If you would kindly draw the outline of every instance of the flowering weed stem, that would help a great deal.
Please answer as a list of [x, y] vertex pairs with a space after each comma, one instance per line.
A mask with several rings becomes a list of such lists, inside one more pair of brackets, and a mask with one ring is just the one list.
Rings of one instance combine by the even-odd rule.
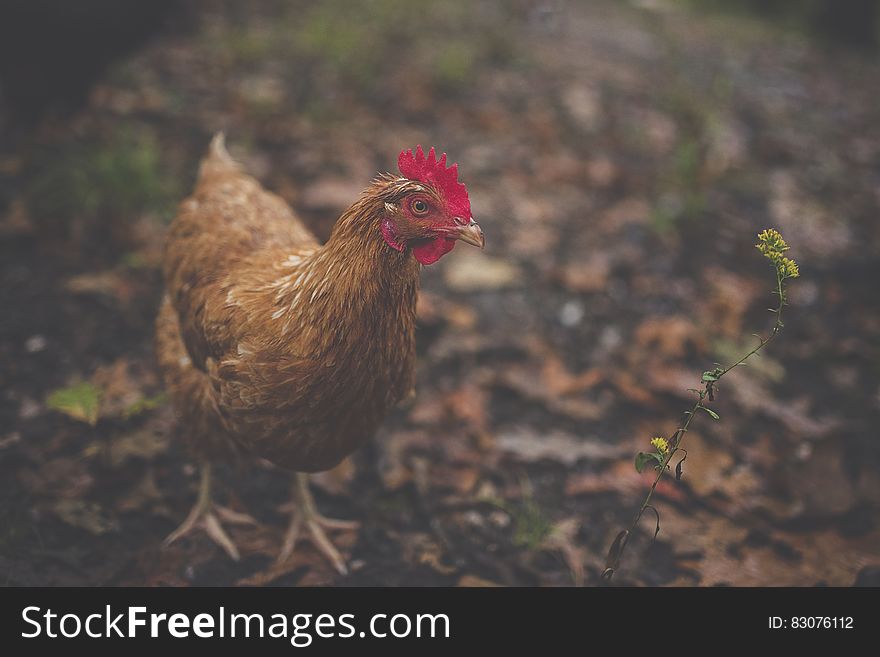
[[602, 576], [604, 580], [609, 581], [618, 568], [626, 544], [647, 510], [653, 510], [657, 520], [654, 538], [660, 532], [660, 513], [650, 504], [660, 480], [668, 470], [672, 458], [681, 451], [682, 458], [676, 463], [675, 480], [681, 480], [682, 465], [688, 454], [681, 444], [696, 415], [702, 411], [718, 421], [721, 417], [705, 403], [715, 401], [718, 381], [732, 370], [741, 365], [764, 348], [779, 334], [784, 325], [782, 319], [783, 309], [787, 302], [785, 281], [800, 276], [797, 262], [783, 255], [790, 248], [779, 232], [773, 229], [767, 229], [758, 234], [758, 242], [755, 246], [773, 264], [776, 275], [776, 294], [779, 304], [772, 310], [775, 319], [773, 327], [767, 337], [759, 337], [759, 344], [727, 368], [718, 366], [703, 373], [700, 388], [691, 389], [697, 396], [694, 405], [685, 414], [684, 420], [668, 439], [655, 436], [650, 442], [656, 451], [638, 453], [635, 458], [635, 467], [640, 473], [649, 463], [656, 469], [656, 475], [644, 500], [629, 527], [619, 532], [609, 550]]

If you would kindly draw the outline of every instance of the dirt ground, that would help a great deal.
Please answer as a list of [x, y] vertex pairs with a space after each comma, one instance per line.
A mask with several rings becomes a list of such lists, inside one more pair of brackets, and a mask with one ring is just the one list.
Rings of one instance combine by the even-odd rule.
[[[10, 585], [596, 585], [612, 538], [631, 521], [651, 481], [633, 470], [633, 454], [676, 427], [705, 368], [735, 360], [772, 326], [773, 272], [754, 247], [756, 232], [771, 225], [785, 234], [802, 273], [791, 285], [784, 332], [762, 357], [726, 378], [712, 406], [722, 418], [698, 417], [687, 437], [683, 480], [664, 479], [655, 501], [662, 529], [652, 545], [653, 520], [646, 517], [613, 582], [620, 585], [710, 586], [880, 584], [880, 313], [876, 288], [880, 267], [880, 116], [877, 55], [818, 46], [803, 35], [744, 18], [695, 13], [658, 3], [418, 3], [389, 0], [358, 4], [333, 2], [200, 3], [188, 29], [168, 30], [110, 68], [74, 114], [55, 115], [0, 142], [0, 581]], [[195, 500], [198, 471], [177, 437], [153, 359], [153, 321], [160, 296], [163, 229], [191, 185], [200, 155], [217, 129], [226, 130], [231, 151], [268, 187], [284, 196], [322, 237], [375, 173], [393, 168], [400, 149], [433, 144], [457, 160], [487, 242], [485, 253], [462, 247], [423, 272], [419, 308], [417, 397], [394, 412], [374, 441], [336, 469], [313, 478], [317, 501], [324, 514], [361, 521], [360, 529], [333, 534], [352, 564], [349, 576], [338, 576], [307, 542], [282, 566], [272, 565], [285, 529], [288, 475], [255, 461], [221, 468], [221, 496], [231, 507], [255, 515], [261, 526], [231, 528], [243, 556], [236, 564], [202, 536], [159, 549]]]

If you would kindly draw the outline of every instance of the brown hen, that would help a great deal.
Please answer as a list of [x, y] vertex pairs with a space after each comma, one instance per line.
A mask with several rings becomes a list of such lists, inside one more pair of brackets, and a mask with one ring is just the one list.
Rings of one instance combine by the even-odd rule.
[[316, 512], [305, 473], [330, 469], [372, 436], [388, 411], [412, 389], [415, 354], [414, 323], [420, 265], [434, 263], [460, 240], [483, 247], [483, 233], [473, 220], [466, 188], [457, 179], [457, 166], [446, 167], [445, 154], [437, 161], [433, 148], [426, 157], [421, 148], [399, 154], [400, 175], [381, 174], [340, 217], [323, 247], [281, 198], [265, 190], [227, 154], [222, 134], [216, 135], [201, 166], [194, 194], [182, 203], [167, 237], [164, 268], [166, 290], [157, 321], [157, 348], [160, 367], [175, 408], [180, 434], [203, 464], [199, 498], [187, 520], [165, 540], [167, 544], [200, 527], [236, 560], [239, 552], [220, 522], [248, 522], [249, 517], [213, 504], [211, 492], [211, 463], [254, 454], [295, 473], [293, 515], [279, 559], [289, 556], [302, 528], [341, 573], [346, 564], [323, 530], [354, 524], [324, 519]]

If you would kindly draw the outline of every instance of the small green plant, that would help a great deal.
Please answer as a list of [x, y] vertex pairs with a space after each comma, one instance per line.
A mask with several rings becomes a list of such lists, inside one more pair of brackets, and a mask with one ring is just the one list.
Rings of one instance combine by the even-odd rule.
[[513, 517], [514, 531], [512, 541], [513, 545], [531, 551], [539, 549], [544, 543], [552, 530], [552, 523], [538, 504], [533, 498], [529, 498], [516, 505], [506, 505], [505, 510]]
[[146, 210], [162, 212], [170, 208], [177, 195], [177, 184], [162, 167], [160, 146], [149, 131], [135, 131], [123, 126], [104, 138], [88, 142], [71, 142], [59, 145], [54, 152], [46, 154], [47, 165], [32, 177], [26, 189], [29, 209], [36, 215], [43, 218], [69, 217], [73, 215], [88, 216], [132, 217]]
[[741, 365], [764, 348], [779, 334], [783, 327], [782, 314], [786, 301], [786, 281], [800, 276], [797, 263], [784, 255], [790, 248], [776, 229], [767, 229], [758, 234], [758, 242], [755, 246], [772, 263], [776, 276], [776, 288], [774, 292], [778, 301], [776, 308], [771, 310], [775, 319], [773, 327], [767, 337], [760, 337], [757, 345], [728, 367], [717, 366], [703, 373], [699, 388], [690, 389], [697, 397], [691, 409], [685, 412], [684, 420], [668, 439], [659, 435], [650, 441], [653, 451], [639, 452], [635, 458], [635, 468], [639, 473], [649, 466], [654, 466], [656, 476], [631, 525], [618, 533], [609, 550], [602, 578], [609, 581], [616, 571], [628, 541], [647, 510], [653, 511], [656, 521], [654, 539], [660, 531], [660, 514], [650, 502], [661, 479], [670, 469], [670, 463], [676, 455], [682, 456], [675, 464], [674, 474], [676, 481], [681, 480], [683, 464], [687, 457], [687, 451], [682, 446], [682, 442], [694, 419], [702, 411], [716, 421], [721, 417], [706, 404], [715, 400], [719, 381], [732, 370]]
[[494, 498], [486, 500], [509, 515], [512, 522], [513, 535], [511, 541], [514, 546], [529, 551], [536, 551], [542, 547], [553, 530], [553, 524], [550, 519], [535, 498], [532, 485], [527, 476], [522, 476], [520, 483], [522, 498], [516, 502], [509, 502], [503, 499]]
[[74, 419], [88, 424], [93, 427], [97, 424], [102, 393], [101, 389], [89, 382], [80, 382], [64, 388], [57, 389], [50, 393], [46, 401], [48, 407], [65, 414]]

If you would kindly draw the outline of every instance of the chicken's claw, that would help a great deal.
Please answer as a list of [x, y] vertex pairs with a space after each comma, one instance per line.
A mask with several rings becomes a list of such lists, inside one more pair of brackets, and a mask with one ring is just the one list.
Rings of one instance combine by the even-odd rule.
[[240, 560], [240, 554], [236, 546], [224, 529], [219, 518], [231, 524], [238, 524], [257, 525], [256, 520], [248, 515], [214, 504], [211, 495], [211, 466], [206, 464], [202, 466], [202, 474], [198, 500], [183, 523], [164, 540], [162, 546], [166, 548], [179, 539], [201, 528], [234, 562]]
[[290, 524], [285, 535], [281, 550], [276, 560], [276, 564], [284, 563], [293, 552], [301, 531], [304, 526], [312, 543], [331, 563], [338, 572], [343, 575], [349, 574], [345, 560], [326, 534], [325, 529], [352, 530], [359, 528], [360, 522], [325, 518], [318, 513], [308, 487], [308, 475], [297, 472], [294, 487], [294, 504], [285, 505], [284, 510], [288, 510], [292, 515]]

